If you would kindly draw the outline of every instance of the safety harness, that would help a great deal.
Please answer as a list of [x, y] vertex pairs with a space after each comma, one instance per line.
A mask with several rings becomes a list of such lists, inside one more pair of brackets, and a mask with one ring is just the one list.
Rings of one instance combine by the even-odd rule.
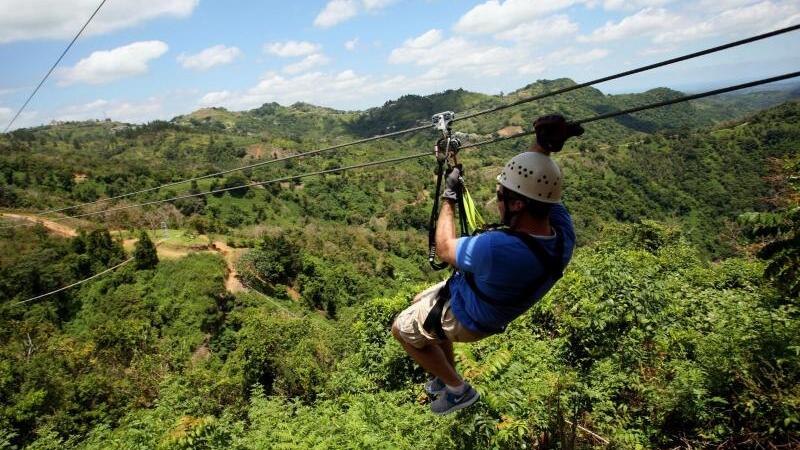
[[[448, 267], [447, 263], [436, 260], [436, 237], [437, 222], [443, 178], [457, 163], [457, 154], [461, 145], [460, 141], [452, 136], [452, 123], [456, 115], [451, 111], [446, 111], [433, 116], [432, 120], [434, 128], [441, 132], [442, 136], [437, 142], [435, 149], [437, 164], [435, 171], [437, 177], [433, 205], [429, 219], [428, 232], [428, 260], [431, 267], [435, 270], [441, 270]], [[471, 196], [465, 186], [462, 178], [460, 187], [457, 191], [456, 200], [458, 207], [458, 212], [461, 236], [466, 236], [483, 226], [484, 222], [477, 210]]]
[[[490, 230], [486, 232], [501, 232], [517, 238], [523, 242], [540, 263], [543, 268], [542, 274], [526, 286], [518, 296], [513, 300], [501, 302], [492, 298], [479, 288], [473, 273], [465, 271], [461, 273], [470, 288], [479, 300], [497, 308], [525, 302], [534, 295], [550, 280], [554, 283], [563, 276], [563, 266], [564, 244], [563, 233], [558, 229], [554, 227], [556, 234], [556, 247], [555, 254], [551, 255], [538, 240], [529, 234], [516, 231], [505, 228]], [[437, 294], [434, 306], [430, 311], [423, 324], [423, 328], [429, 333], [434, 333], [439, 339], [447, 339], [442, 329], [441, 322], [444, 306], [451, 296], [450, 286], [456, 274], [453, 274], [447, 281], [444, 286]], [[479, 324], [481, 333], [494, 334], [505, 332], [505, 327], [494, 327]]]
[[[506, 302], [500, 302], [490, 297], [478, 287], [473, 273], [462, 272], [466, 282], [479, 300], [495, 307], [501, 308], [510, 304], [525, 302], [538, 292], [550, 278], [554, 282], [562, 277], [564, 245], [563, 233], [554, 227], [556, 234], [556, 254], [551, 256], [537, 239], [527, 234], [498, 226], [485, 227], [482, 217], [478, 214], [473, 201], [461, 178], [461, 185], [457, 192], [457, 200], [461, 235], [474, 235], [484, 232], [501, 232], [520, 239], [538, 260], [544, 269], [542, 274], [525, 288], [516, 299]], [[436, 261], [436, 244], [435, 239], [442, 180], [445, 175], [456, 163], [456, 156], [461, 143], [452, 136], [451, 126], [456, 114], [449, 111], [434, 115], [432, 119], [434, 127], [442, 133], [442, 138], [437, 142], [436, 149], [437, 166], [435, 172], [437, 176], [433, 209], [430, 216], [428, 241], [429, 245], [428, 260], [434, 271], [446, 268], [449, 264]], [[424, 329], [442, 339], [446, 338], [441, 325], [441, 320], [444, 306], [451, 296], [450, 286], [455, 276], [455, 271], [437, 294], [434, 306], [429, 313], [423, 324]], [[488, 334], [502, 333], [505, 328], [481, 326], [481, 331]], [[505, 227], [510, 226], [510, 217], [503, 217]], [[510, 209], [506, 203], [506, 211]]]

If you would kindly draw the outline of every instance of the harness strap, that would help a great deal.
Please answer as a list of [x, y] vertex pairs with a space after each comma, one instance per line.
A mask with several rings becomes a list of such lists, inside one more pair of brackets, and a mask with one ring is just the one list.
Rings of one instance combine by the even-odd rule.
[[[503, 230], [498, 230], [515, 237], [519, 238], [537, 258], [541, 263], [544, 270], [542, 274], [525, 288], [524, 292], [520, 294], [514, 302], [523, 301], [534, 295], [550, 277], [555, 282], [563, 276], [563, 257], [564, 247], [563, 234], [556, 230], [556, 256], [551, 256], [537, 239], [525, 233], [505, 229]], [[474, 274], [470, 272], [463, 272], [464, 277], [469, 286], [479, 299], [484, 302], [493, 306], [500, 307], [504, 305], [490, 297], [478, 288]]]
[[[436, 262], [436, 232], [442, 182], [444, 174], [444, 164], [445, 160], [439, 160], [437, 167], [437, 177], [433, 207], [430, 215], [428, 229], [428, 244], [429, 248], [428, 255], [428, 260], [431, 267], [435, 270], [440, 270], [449, 266], [446, 262]], [[465, 204], [464, 190], [463, 185], [457, 191], [457, 200], [459, 221], [461, 232], [461, 236], [469, 235], [469, 224], [466, 211], [467, 207]]]
[[440, 270], [445, 268], [449, 265], [444, 262], [436, 262], [436, 242], [435, 240], [440, 197], [441, 191], [442, 181], [444, 173], [444, 160], [439, 160], [436, 171], [437, 175], [436, 185], [434, 199], [428, 227], [428, 247], [429, 245], [428, 259], [430, 266], [435, 270]]
[[449, 278], [443, 287], [438, 291], [434, 306], [429, 312], [423, 324], [423, 329], [429, 333], [433, 333], [440, 339], [447, 339], [442, 327], [441, 322], [444, 304], [450, 299], [450, 282], [452, 278]]
[[[526, 287], [524, 291], [514, 302], [522, 302], [534, 295], [550, 277], [555, 282], [563, 276], [563, 258], [564, 246], [563, 233], [556, 231], [556, 256], [551, 256], [538, 240], [527, 234], [510, 230], [497, 230], [518, 238], [523, 241], [531, 252], [537, 257], [542, 264], [544, 270], [540, 276]], [[451, 277], [439, 291], [433, 307], [429, 312], [423, 324], [423, 329], [429, 333], [435, 334], [439, 339], [447, 339], [441, 324], [444, 306], [451, 296], [450, 289]], [[474, 274], [470, 272], [463, 272], [465, 279], [472, 290], [480, 300], [488, 304], [498, 307], [505, 306], [488, 296], [478, 288]], [[502, 333], [506, 327], [494, 328], [489, 328], [476, 323], [482, 332], [490, 334]]]
[[[447, 280], [445, 285], [439, 290], [433, 307], [428, 313], [423, 324], [423, 329], [427, 332], [436, 335], [439, 339], [446, 340], [447, 338], [442, 327], [442, 320], [444, 305], [451, 299], [450, 288], [450, 284], [452, 277]], [[476, 323], [480, 332], [488, 334], [495, 334], [505, 332], [505, 327], [499, 328], [489, 328]]]

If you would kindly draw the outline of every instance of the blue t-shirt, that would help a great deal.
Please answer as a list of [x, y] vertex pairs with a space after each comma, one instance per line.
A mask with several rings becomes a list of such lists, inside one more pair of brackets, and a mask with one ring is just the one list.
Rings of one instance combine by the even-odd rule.
[[[553, 286], [554, 282], [550, 277], [531, 298], [520, 301], [519, 297], [526, 288], [543, 274], [542, 263], [519, 238], [500, 232], [488, 232], [472, 237], [463, 237], [458, 239], [456, 251], [456, 265], [458, 271], [450, 282], [451, 308], [456, 319], [467, 328], [476, 331], [488, 331], [503, 328], [529, 308]], [[555, 232], [562, 234], [564, 243], [563, 268], [567, 265], [572, 256], [575, 240], [573, 224], [567, 209], [560, 203], [551, 207], [550, 222]], [[497, 304], [489, 304], [479, 299], [469, 286], [462, 272], [472, 272], [478, 289]], [[552, 256], [556, 253], [556, 235], [548, 237], [534, 236]]]

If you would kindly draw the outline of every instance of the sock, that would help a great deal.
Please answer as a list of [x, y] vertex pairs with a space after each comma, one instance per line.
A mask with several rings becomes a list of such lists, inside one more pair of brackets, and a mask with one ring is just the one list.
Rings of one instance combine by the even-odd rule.
[[456, 386], [446, 385], [447, 391], [453, 394], [460, 395], [464, 393], [467, 387], [466, 383], [462, 382], [460, 385]]

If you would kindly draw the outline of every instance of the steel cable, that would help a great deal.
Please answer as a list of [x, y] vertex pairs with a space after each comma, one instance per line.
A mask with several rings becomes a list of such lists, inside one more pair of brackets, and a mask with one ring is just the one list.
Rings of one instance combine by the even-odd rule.
[[4, 133], [6, 133], [24, 110], [32, 99], [52, 73], [77, 40], [82, 34], [89, 24], [108, 0], [102, 0], [101, 2], [89, 18], [84, 24], [69, 44], [64, 50], [54, 64], [50, 68], [43, 78], [36, 87], [9, 123], [4, 129]]
[[[455, 121], [464, 120], [499, 111], [531, 102], [558, 95], [604, 82], [613, 80], [695, 58], [794, 31], [800, 29], [800, 24], [798, 24], [696, 52], [669, 59], [648, 65], [545, 93], [524, 98], [511, 103], [501, 105], [461, 116], [456, 115]], [[370, 137], [307, 152], [290, 155], [276, 159], [239, 167], [197, 177], [177, 181], [154, 187], [71, 206], [39, 212], [34, 215], [39, 216], [107, 202], [182, 184], [223, 175], [229, 173], [268, 165], [293, 159], [311, 156], [359, 144], [429, 129], [430, 125], [422, 125], [406, 129]]]
[[[416, 154], [330, 169], [283, 177], [261, 182], [256, 182], [234, 187], [220, 189], [202, 193], [189, 194], [166, 199], [125, 206], [97, 212], [73, 216], [67, 218], [78, 218], [169, 202], [182, 199], [202, 196], [245, 188], [295, 180], [312, 176], [339, 173], [350, 170], [401, 162], [432, 156], [432, 152], [425, 152]], [[638, 112], [734, 91], [793, 78], [800, 77], [800, 71], [791, 73], [695, 94], [608, 113], [574, 121], [574, 123], [584, 124]], [[15, 306], [29, 302], [63, 291], [91, 280], [116, 269], [132, 261], [133, 257], [88, 278], [53, 291], [14, 303]], [[461, 150], [497, 143], [530, 135], [536, 133], [533, 131], [527, 131], [510, 136], [497, 138], [489, 140], [461, 146]]]
[[[261, 186], [319, 175], [333, 174], [355, 169], [401, 162], [433, 155], [432, 151], [417, 154], [399, 157], [306, 173], [281, 177], [265, 181], [255, 182], [227, 188], [223, 188], [205, 192], [186, 194], [174, 197], [112, 208], [106, 210], [59, 218], [52, 218], [51, 221], [62, 221], [68, 219], [76, 219], [147, 206], [171, 202], [178, 200], [220, 193], [257, 186]], [[607, 113], [574, 121], [574, 123], [584, 124], [675, 104], [766, 84], [789, 79], [800, 77], [800, 71], [781, 75], [713, 90], [648, 104], [623, 110]], [[484, 141], [463, 145], [461, 150], [482, 146], [527, 136], [534, 134], [535, 130], [528, 130], [508, 136], [495, 138]]]

